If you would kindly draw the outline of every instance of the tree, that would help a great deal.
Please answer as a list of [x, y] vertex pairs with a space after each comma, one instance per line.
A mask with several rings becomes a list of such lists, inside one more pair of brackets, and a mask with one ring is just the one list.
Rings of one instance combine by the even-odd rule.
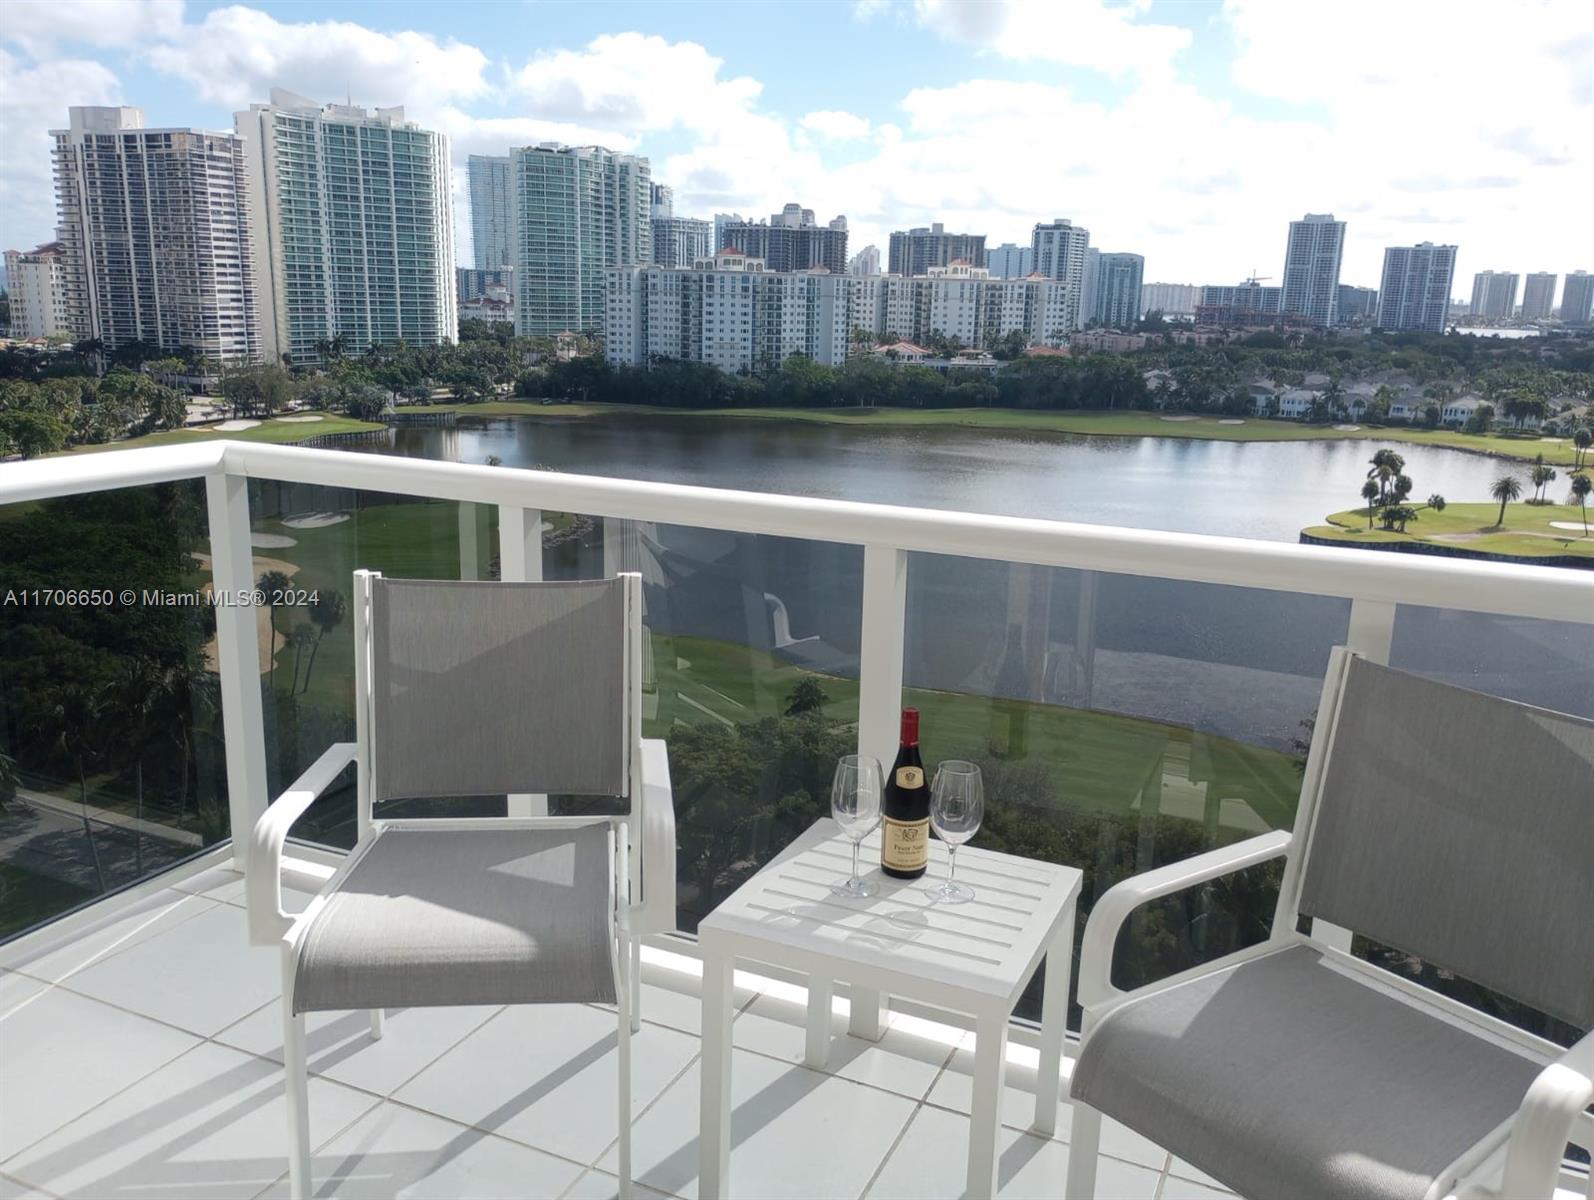
[[1361, 490], [1361, 497], [1367, 501], [1367, 511], [1368, 529], [1372, 530], [1375, 507], [1380, 495], [1380, 485], [1370, 478], [1363, 483]]
[[321, 641], [330, 632], [340, 625], [346, 616], [347, 606], [343, 596], [335, 589], [318, 589], [314, 600], [309, 607], [308, 615], [317, 632], [306, 669], [302, 690], [307, 692]]
[[268, 608], [271, 637], [269, 652], [269, 679], [274, 688], [278, 634], [276, 622], [276, 614], [281, 594], [290, 587], [290, 581], [287, 575], [279, 570], [269, 570], [261, 575], [257, 582], [257, 589], [264, 593], [264, 602]]
[[1401, 480], [1405, 480], [1406, 492], [1410, 492], [1411, 480], [1401, 474], [1405, 461], [1402, 455], [1388, 447], [1376, 451], [1371, 460], [1367, 478], [1375, 482], [1378, 489], [1378, 501], [1384, 503], [1398, 495], [1398, 485]]
[[0, 411], [0, 456], [16, 453], [25, 459], [58, 451], [64, 448], [70, 434], [69, 425], [54, 416], [41, 411]]
[[1407, 522], [1418, 519], [1418, 510], [1410, 505], [1396, 504], [1384, 508], [1379, 516], [1384, 529], [1405, 533]]
[[1541, 454], [1540, 460], [1532, 469], [1530, 476], [1534, 489], [1533, 503], [1544, 503], [1548, 500], [1543, 494], [1548, 485], [1557, 478], [1557, 472], [1551, 467], [1543, 463]]
[[1587, 464], [1587, 457], [1589, 449], [1594, 443], [1594, 432], [1586, 428], [1578, 428], [1573, 435], [1573, 441], [1575, 450], [1574, 469], [1580, 469]]
[[1506, 503], [1519, 499], [1522, 493], [1522, 483], [1515, 475], [1505, 474], [1498, 477], [1490, 486], [1489, 495], [1500, 502], [1500, 510], [1495, 527], [1503, 526]]
[[1587, 503], [1590, 492], [1594, 490], [1594, 482], [1587, 473], [1580, 473], [1571, 478], [1569, 502], [1576, 502], [1580, 507], [1585, 538], [1588, 534]]
[[817, 676], [803, 675], [786, 698], [787, 703], [783, 713], [787, 716], [795, 716], [809, 712], [819, 712], [828, 701], [829, 697], [822, 687]]

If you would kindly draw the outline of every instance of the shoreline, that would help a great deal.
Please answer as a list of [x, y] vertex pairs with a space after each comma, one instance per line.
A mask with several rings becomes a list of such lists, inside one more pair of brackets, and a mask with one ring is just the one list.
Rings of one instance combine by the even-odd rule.
[[[1450, 503], [1441, 513], [1422, 507], [1406, 533], [1367, 527], [1367, 508], [1357, 508], [1328, 515], [1322, 524], [1302, 528], [1298, 540], [1306, 544], [1412, 553], [1540, 565], [1558, 565], [1594, 570], [1594, 533], [1587, 535], [1566, 525], [1581, 526], [1583, 515], [1578, 505], [1517, 503], [1508, 505], [1505, 525], [1493, 524], [1500, 510], [1497, 501]], [[1589, 526], [1594, 531], [1594, 513]]]

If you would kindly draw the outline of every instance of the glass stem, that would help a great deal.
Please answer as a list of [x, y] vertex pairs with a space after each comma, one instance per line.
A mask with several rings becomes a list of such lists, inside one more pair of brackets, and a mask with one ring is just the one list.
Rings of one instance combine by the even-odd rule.
[[855, 840], [853, 842], [852, 869], [852, 878], [854, 882], [858, 881], [860, 877], [858, 868], [859, 858], [859, 849], [860, 845], [859, 841]]
[[955, 879], [955, 867], [957, 846], [949, 844], [949, 870], [948, 883], [951, 884]]

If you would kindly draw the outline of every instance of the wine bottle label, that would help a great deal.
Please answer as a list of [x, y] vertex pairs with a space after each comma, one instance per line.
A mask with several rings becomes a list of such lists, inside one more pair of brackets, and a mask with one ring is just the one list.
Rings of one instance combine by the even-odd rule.
[[896, 784], [903, 789], [916, 789], [924, 786], [925, 774], [921, 767], [906, 765], [897, 768], [895, 774]]
[[904, 823], [885, 816], [883, 820], [881, 859], [882, 865], [895, 870], [908, 871], [920, 870], [927, 867], [929, 831], [929, 818]]

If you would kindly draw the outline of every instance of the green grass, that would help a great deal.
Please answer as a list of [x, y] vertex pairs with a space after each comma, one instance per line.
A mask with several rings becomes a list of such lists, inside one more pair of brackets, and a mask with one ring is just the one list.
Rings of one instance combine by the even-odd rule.
[[[1519, 502], [1506, 505], [1504, 525], [1495, 524], [1500, 512], [1499, 502], [1451, 503], [1441, 512], [1423, 508], [1404, 534], [1379, 529], [1367, 530], [1367, 509], [1355, 509], [1329, 515], [1327, 525], [1308, 528], [1307, 534], [1349, 544], [1382, 543], [1429, 543], [1526, 558], [1572, 555], [1594, 559], [1594, 535], [1586, 536], [1580, 530], [1554, 529], [1551, 521], [1582, 523], [1582, 514], [1578, 506], [1565, 504], [1533, 505]], [[1590, 529], [1594, 529], [1594, 513], [1590, 513]]]
[[72, 447], [62, 453], [85, 453], [198, 442], [211, 438], [272, 443], [287, 443], [325, 434], [372, 431], [386, 428], [384, 423], [363, 421], [327, 412], [319, 422], [295, 422], [272, 418], [253, 428], [235, 431], [224, 431], [208, 425], [150, 434], [115, 442]]
[[1138, 411], [1048, 411], [1001, 408], [957, 409], [853, 408], [802, 409], [774, 408], [704, 409], [680, 410], [638, 405], [544, 404], [535, 400], [510, 400], [468, 405], [438, 404], [406, 407], [405, 412], [459, 411], [462, 415], [576, 418], [619, 413], [723, 417], [892, 428], [966, 428], [1108, 436], [1152, 436], [1207, 440], [1242, 441], [1358, 440], [1432, 445], [1529, 461], [1541, 453], [1549, 464], [1571, 465], [1575, 451], [1569, 438], [1546, 441], [1530, 436], [1479, 435], [1396, 426], [1338, 430], [1330, 424], [1310, 425], [1292, 421], [1246, 417], [1241, 425], [1223, 425], [1219, 416], [1205, 415], [1194, 420], [1168, 421], [1161, 414]]

